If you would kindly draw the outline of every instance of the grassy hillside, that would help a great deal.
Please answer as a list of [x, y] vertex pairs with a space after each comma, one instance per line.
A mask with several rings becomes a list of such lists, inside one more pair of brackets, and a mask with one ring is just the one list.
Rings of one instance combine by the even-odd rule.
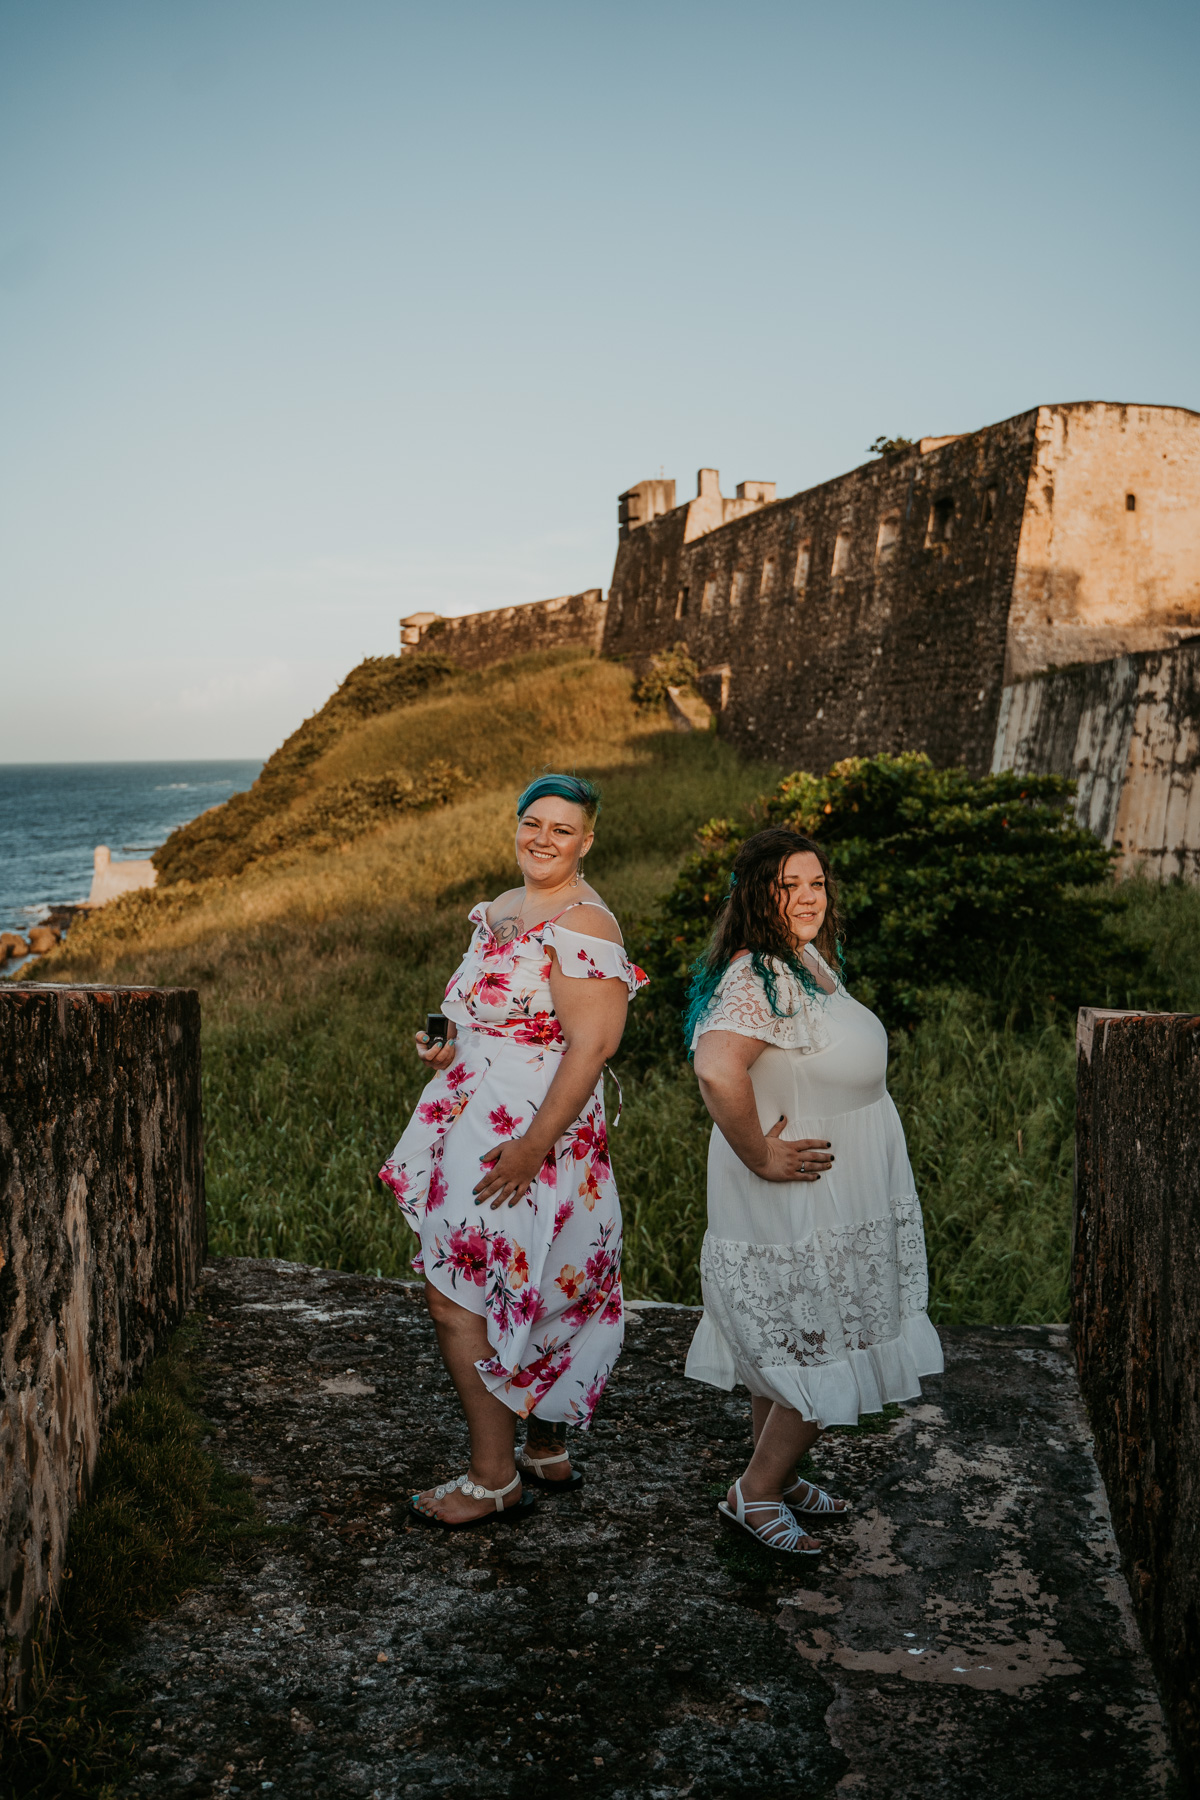
[[[544, 765], [570, 767], [599, 779], [606, 795], [589, 872], [623, 921], [645, 915], [674, 878], [704, 820], [738, 814], [781, 778], [779, 768], [746, 761], [714, 737], [675, 735], [658, 706], [636, 706], [626, 670], [565, 650], [466, 675], [435, 657], [365, 663], [267, 764], [254, 789], [177, 833], [158, 856], [161, 888], [111, 903], [36, 968], [38, 978], [194, 985], [202, 993], [208, 1193], [212, 1250], [405, 1275], [413, 1239], [373, 1174], [399, 1134], [423, 1082], [410, 1041], [463, 950], [467, 908], [511, 882], [515, 791]], [[969, 1321], [1032, 1321], [1065, 1315], [1073, 1126], [1073, 1055], [1069, 1026], [1051, 1020], [1018, 1034], [969, 995], [950, 992], [914, 1031], [893, 1038], [891, 1086], [904, 1118], [926, 1212], [936, 1318]], [[676, 1043], [664, 1041], [661, 1055], [622, 1069], [627, 1109], [612, 1146], [626, 1217], [628, 1291], [660, 1299], [696, 1300], [708, 1122]], [[1131, 885], [1127, 930], [1148, 947], [1157, 1002], [1200, 1007], [1200, 893]], [[1118, 1004], [1147, 998], [1108, 993], [1096, 999]]]

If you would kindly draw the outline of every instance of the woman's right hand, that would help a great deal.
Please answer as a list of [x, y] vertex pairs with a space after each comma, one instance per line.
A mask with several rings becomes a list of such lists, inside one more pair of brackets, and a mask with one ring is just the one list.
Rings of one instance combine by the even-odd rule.
[[761, 1164], [752, 1170], [761, 1179], [777, 1182], [814, 1182], [830, 1169], [834, 1160], [829, 1140], [783, 1140], [781, 1136], [787, 1122], [784, 1115], [763, 1137], [765, 1155]]
[[457, 1055], [457, 1046], [453, 1036], [449, 1036], [444, 1043], [432, 1042], [423, 1030], [415, 1034], [415, 1041], [418, 1055], [428, 1066], [442, 1072], [451, 1067]]

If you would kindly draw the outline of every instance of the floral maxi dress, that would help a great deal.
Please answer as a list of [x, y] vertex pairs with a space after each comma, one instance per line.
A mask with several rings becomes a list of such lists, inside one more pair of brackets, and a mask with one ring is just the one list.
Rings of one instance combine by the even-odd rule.
[[478, 1203], [472, 1191], [484, 1172], [480, 1158], [501, 1141], [525, 1134], [549, 1088], [566, 1048], [550, 991], [551, 951], [565, 975], [582, 979], [622, 978], [633, 996], [648, 979], [615, 943], [571, 931], [550, 920], [505, 945], [495, 940], [482, 902], [468, 916], [475, 929], [465, 957], [447, 986], [443, 1012], [457, 1025], [456, 1061], [427, 1085], [407, 1128], [380, 1173], [421, 1242], [412, 1266], [459, 1305], [486, 1317], [492, 1356], [476, 1365], [486, 1387], [518, 1414], [587, 1427], [622, 1346], [621, 1215], [608, 1149], [602, 1073], [583, 1112], [557, 1141], [527, 1194], [512, 1208]]

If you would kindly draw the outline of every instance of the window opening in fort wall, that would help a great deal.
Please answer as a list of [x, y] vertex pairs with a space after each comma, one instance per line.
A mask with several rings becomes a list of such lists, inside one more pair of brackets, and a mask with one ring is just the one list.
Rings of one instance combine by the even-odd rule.
[[812, 554], [811, 541], [806, 539], [800, 544], [797, 554], [794, 581], [794, 592], [798, 595], [803, 595], [807, 589], [808, 585]]
[[891, 560], [895, 552], [900, 535], [901, 516], [896, 510], [881, 517], [878, 530], [876, 549], [876, 564], [881, 565]]

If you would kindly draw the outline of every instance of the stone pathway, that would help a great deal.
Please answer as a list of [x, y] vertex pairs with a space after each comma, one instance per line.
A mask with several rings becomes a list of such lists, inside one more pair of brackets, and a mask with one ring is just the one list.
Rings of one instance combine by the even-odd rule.
[[626, 1351], [591, 1434], [573, 1437], [588, 1479], [580, 1494], [544, 1502], [525, 1527], [446, 1536], [405, 1524], [407, 1493], [466, 1466], [464, 1440], [418, 1288], [269, 1262], [222, 1260], [208, 1267], [202, 1292], [204, 1377], [220, 1455], [252, 1476], [266, 1518], [287, 1529], [149, 1628], [123, 1670], [144, 1697], [136, 1723], [145, 1753], [131, 1794], [180, 1795], [553, 1797], [583, 1793], [619, 1800], [814, 1800], [851, 1794], [878, 1800], [1143, 1800], [1173, 1787], [1158, 1702], [1134, 1629], [1061, 1330], [963, 1330], [947, 1333], [947, 1374], [882, 1431], [829, 1434], [818, 1449], [821, 1475], [856, 1502], [854, 1519], [828, 1533], [826, 1558], [795, 1575], [718, 1530], [714, 1504], [748, 1450], [747, 1401], [684, 1381], [680, 1371], [695, 1316], [682, 1308], [632, 1311]]

